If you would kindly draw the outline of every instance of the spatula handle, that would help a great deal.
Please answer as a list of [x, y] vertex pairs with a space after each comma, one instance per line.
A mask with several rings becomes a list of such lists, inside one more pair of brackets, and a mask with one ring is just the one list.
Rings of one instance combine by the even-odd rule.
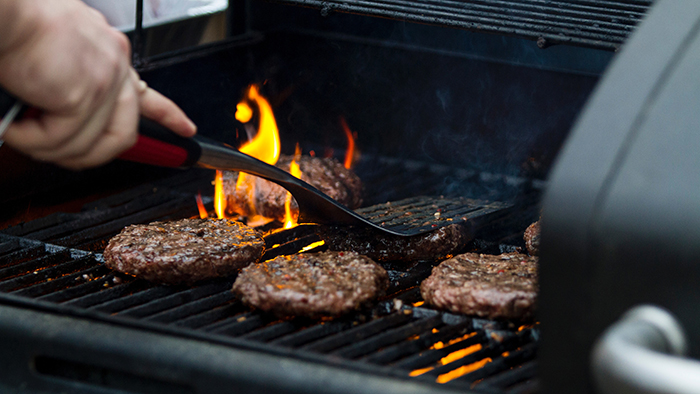
[[137, 142], [133, 147], [123, 153], [118, 157], [122, 159], [152, 165], [168, 167], [189, 167], [195, 164], [199, 159], [201, 155], [201, 148], [198, 142], [191, 138], [181, 137], [165, 127], [151, 120], [145, 118], [141, 118], [139, 124], [139, 134]]

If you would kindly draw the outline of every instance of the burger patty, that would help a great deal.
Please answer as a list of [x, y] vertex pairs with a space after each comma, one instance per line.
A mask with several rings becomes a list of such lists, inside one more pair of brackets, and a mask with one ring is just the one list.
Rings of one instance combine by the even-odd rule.
[[371, 229], [359, 229], [343, 227], [320, 228], [317, 234], [323, 239], [330, 250], [350, 250], [369, 257], [378, 261], [399, 261], [438, 260], [458, 252], [464, 248], [470, 239], [464, 225], [452, 224], [428, 233], [408, 237], [379, 233]]
[[[285, 204], [287, 193], [285, 189], [274, 183], [258, 177], [251, 177], [254, 185], [254, 192], [250, 191], [246, 184], [237, 188], [239, 173], [226, 171], [223, 175], [223, 188], [227, 198], [227, 209], [229, 213], [250, 217], [253, 213], [282, 221], [285, 217]], [[297, 163], [302, 173], [301, 179], [340, 203], [352, 209], [358, 208], [362, 203], [362, 184], [358, 176], [346, 168], [334, 158], [319, 158], [308, 156], [301, 156]], [[289, 172], [293, 156], [281, 155], [275, 166]], [[292, 197], [291, 210], [294, 217], [298, 217], [298, 204]]]
[[515, 253], [492, 255], [465, 253], [449, 259], [434, 267], [430, 276], [422, 282], [420, 289], [424, 300], [438, 308], [469, 315], [475, 315], [492, 319], [498, 318], [520, 320], [532, 319], [535, 313], [538, 288], [537, 259], [523, 254]]
[[111, 239], [104, 252], [105, 265], [115, 270], [151, 281], [170, 284], [192, 283], [205, 279], [229, 275], [250, 264], [259, 261], [264, 251], [264, 241], [261, 233], [241, 223], [232, 220], [202, 219], [184, 219], [171, 222], [155, 222], [145, 225], [132, 225], [125, 228], [122, 232]]
[[540, 222], [538, 221], [531, 224], [525, 231], [523, 236], [528, 253], [533, 256], [539, 256], [540, 238]]
[[384, 269], [369, 258], [353, 252], [323, 252], [282, 256], [244, 268], [239, 274], [233, 286], [233, 291], [240, 296], [243, 302], [264, 311], [280, 316], [305, 316], [315, 318], [341, 315], [356, 309], [382, 295], [389, 286], [388, 275]]

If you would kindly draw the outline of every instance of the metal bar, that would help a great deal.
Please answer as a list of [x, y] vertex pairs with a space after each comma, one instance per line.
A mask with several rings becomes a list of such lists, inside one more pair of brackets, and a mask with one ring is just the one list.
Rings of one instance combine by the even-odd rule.
[[[504, 389], [521, 382], [535, 377], [537, 369], [537, 361], [528, 361], [517, 366], [517, 368], [511, 369], [506, 372], [499, 374], [483, 380], [475, 385], [475, 387], [486, 389]], [[488, 366], [494, 363], [489, 363]]]
[[136, 0], [135, 29], [133, 33], [132, 44], [132, 63], [134, 67], [138, 69], [145, 63], [144, 59], [144, 55], [142, 52], [144, 47], [143, 44], [144, 40], [143, 21], [143, 0]]
[[[91, 303], [93, 304], [86, 308], [112, 314], [137, 305], [141, 305], [154, 299], [164, 297], [173, 294], [175, 290], [165, 286], [161, 286], [153, 287], [149, 285], [142, 290], [129, 295], [121, 294], [126, 290], [126, 286], [116, 286], [116, 291], [111, 293], [104, 291], [90, 295], [93, 297], [84, 297], [72, 301], [66, 304], [75, 305], [81, 303]], [[117, 296], [122, 295], [109, 300], [110, 296]]]
[[231, 316], [241, 313], [245, 308], [241, 303], [231, 302], [230, 303], [215, 307], [192, 316], [173, 322], [173, 324], [181, 327], [198, 328], [221, 321]]
[[43, 270], [55, 266], [68, 259], [70, 259], [70, 255], [66, 250], [58, 253], [48, 254], [39, 258], [0, 269], [0, 278], [3, 282], [0, 285], [0, 291], [8, 291], [13, 288], [13, 284], [6, 284], [8, 280], [18, 276]]
[[311, 343], [302, 347], [302, 349], [317, 352], [325, 353], [354, 342], [362, 340], [385, 330], [405, 323], [413, 319], [413, 315], [406, 315], [402, 313], [395, 313], [372, 321], [351, 329]]
[[538, 45], [546, 46], [545, 42], [554, 43], [565, 43], [603, 49], [615, 49], [619, 47], [643, 16], [650, 3], [625, 4], [621, 3], [571, 2], [550, 2], [542, 0], [516, 1], [505, 1], [497, 0], [464, 2], [452, 1], [407, 1], [385, 0], [372, 1], [324, 0], [277, 0], [283, 3], [304, 5], [321, 9], [323, 15], [333, 11], [345, 12], [460, 28], [475, 31], [513, 35], [539, 41]]
[[301, 319], [296, 319], [292, 321], [282, 321], [248, 333], [241, 336], [241, 338], [262, 342], [267, 342], [285, 335], [296, 331], [300, 328], [309, 325], [309, 321], [300, 322]]
[[352, 321], [344, 320], [334, 320], [329, 322], [324, 322], [291, 334], [276, 339], [270, 342], [278, 345], [288, 347], [299, 347], [311, 342], [346, 330], [352, 327]]
[[436, 362], [451, 353], [485, 341], [486, 336], [483, 330], [475, 330], [476, 334], [473, 336], [448, 346], [446, 346], [440, 349], [432, 349], [406, 358], [394, 364], [395, 367], [407, 370], [412, 370], [424, 368]]
[[[60, 267], [60, 271], [57, 270], [51, 273], [51, 278], [48, 280], [42, 278], [39, 282], [33, 285], [25, 287], [20, 290], [13, 290], [13, 294], [35, 298], [45, 294], [53, 294], [59, 291], [67, 288], [71, 288], [85, 280], [83, 277], [100, 277], [111, 271], [103, 265], [96, 262], [93, 258], [87, 257], [83, 259], [86, 264], [77, 264], [70, 268], [66, 264], [44, 271], [54, 270]], [[73, 268], [78, 268], [92, 264], [93, 266], [70, 274], [66, 274]], [[38, 279], [34, 278], [35, 282]], [[49, 275], [47, 272], [45, 275]]]
[[29, 260], [38, 258], [47, 254], [45, 248], [40, 246], [35, 246], [16, 251], [15, 251], [7, 255], [0, 257], [0, 271], [1, 273], [3, 268], [16, 265]]
[[213, 294], [198, 300], [182, 304], [176, 308], [171, 309], [158, 313], [147, 318], [146, 320], [164, 323], [171, 323], [211, 309], [222, 305], [236, 298], [229, 288], [219, 293]]
[[119, 311], [117, 314], [121, 316], [125, 316], [143, 318], [154, 315], [157, 313], [206, 297], [213, 295], [231, 287], [230, 282], [221, 283], [220, 282], [202, 285], [182, 291], [178, 291], [172, 288], [171, 293], [162, 298], [152, 299], [145, 303]]
[[436, 327], [432, 327], [429, 331], [420, 334], [416, 340], [404, 341], [392, 346], [387, 347], [362, 358], [362, 361], [378, 364], [387, 364], [407, 356], [418, 353], [428, 348], [437, 342], [446, 341], [450, 339], [464, 335], [469, 332], [473, 331], [471, 320], [463, 323], [451, 326], [444, 326], [435, 332]]
[[[537, 343], [529, 343], [516, 350], [511, 352], [507, 357], [500, 356], [487, 365], [477, 370], [455, 380], [457, 381], [474, 382], [479, 381], [479, 384], [483, 384], [495, 387], [504, 387], [513, 385], [521, 380], [521, 373], [511, 377], [508, 372], [502, 373], [504, 371], [512, 371], [512, 368], [520, 367], [523, 363], [531, 361], [535, 356], [537, 349]], [[493, 381], [489, 380], [486, 384], [487, 377], [494, 377]], [[535, 374], [531, 374], [526, 377], [531, 377]]]
[[[82, 308], [88, 308], [107, 303], [111, 301], [137, 293], [149, 288], [148, 282], [142, 281], [137, 281], [122, 283], [112, 287], [104, 288], [102, 283], [94, 281], [81, 286], [90, 293], [66, 301], [64, 305]], [[41, 298], [47, 298], [48, 295]]]
[[226, 321], [211, 327], [206, 327], [205, 330], [216, 334], [231, 336], [239, 336], [264, 326], [274, 320], [269, 316], [263, 316], [259, 314], [248, 313], [238, 316], [234, 316]]
[[[59, 303], [71, 300], [79, 299], [87, 295], [92, 296], [98, 291], [105, 291], [100, 295], [103, 303], [105, 293], [111, 291], [124, 291], [123, 289], [130, 287], [142, 288], [144, 282], [138, 281], [135, 286], [133, 281], [123, 286], [115, 287], [111, 287], [105, 290], [104, 283], [120, 283], [125, 280], [120, 277], [116, 277], [112, 275], [101, 274], [105, 269], [107, 274], [112, 272], [102, 265], [91, 269], [75, 274], [87, 281], [71, 287], [40, 296], [38, 299], [45, 301]], [[125, 294], [130, 290], [127, 290], [120, 294]], [[114, 297], [120, 296], [115, 294]], [[87, 274], [87, 278], [83, 277]]]

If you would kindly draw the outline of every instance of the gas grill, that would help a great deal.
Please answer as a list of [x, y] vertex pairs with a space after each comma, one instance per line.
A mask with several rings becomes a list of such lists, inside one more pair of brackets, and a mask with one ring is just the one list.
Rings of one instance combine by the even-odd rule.
[[[0, 296], [8, 307], [7, 318], [20, 308], [90, 321], [116, 329], [136, 329], [238, 349], [244, 349], [406, 381], [417, 391], [443, 389], [428, 386], [457, 368], [470, 368], [474, 370], [444, 385], [453, 389], [504, 390], [511, 392], [534, 392], [538, 387], [534, 372], [538, 330], [532, 326], [486, 320], [436, 311], [422, 306], [418, 286], [436, 262], [388, 263], [390, 288], [376, 306], [348, 316], [322, 322], [301, 318], [281, 320], [244, 306], [231, 291], [234, 278], [211, 280], [195, 286], [173, 286], [157, 285], [112, 271], [105, 267], [100, 252], [110, 238], [128, 224], [197, 216], [195, 196], [198, 191], [210, 192], [211, 173], [199, 170], [193, 170], [86, 204], [81, 213], [59, 213], [6, 229], [0, 237]], [[87, 355], [58, 353], [43, 350], [18, 362], [18, 366], [32, 365], [31, 369], [9, 373], [43, 388], [82, 384], [88, 387], [117, 388], [133, 392], [158, 392], [167, 388], [184, 392], [214, 392], [231, 377], [222, 375], [206, 385], [164, 377], [124, 365], [117, 367], [86, 362]], [[493, 235], [473, 240], [470, 250], [498, 252], [516, 247], [497, 243], [500, 238], [522, 234], [509, 234], [496, 222], [531, 219], [536, 210], [529, 206], [529, 215], [519, 212], [515, 216], [512, 206], [476, 200], [413, 197], [404, 200], [362, 208], [358, 211], [370, 217], [377, 211], [384, 220], [394, 212], [413, 212], [410, 218], [433, 216], [436, 208], [448, 214], [451, 206], [459, 206], [458, 215], [466, 217], [475, 233]], [[267, 236], [266, 258], [296, 252], [313, 241], [314, 234], [302, 226]], [[443, 359], [454, 353], [465, 355], [450, 363]], [[400, 217], [393, 219], [393, 227], [404, 225]], [[301, 389], [290, 382], [289, 390]]]
[[[259, 392], [409, 392], [516, 393], [595, 392], [594, 377], [613, 389], [621, 386], [607, 355], [621, 356], [618, 326], [603, 334], [626, 310], [641, 303], [658, 304], [678, 314], [684, 327], [696, 328], [697, 319], [667, 290], [674, 288], [690, 301], [698, 298], [687, 277], [676, 288], [671, 275], [658, 275], [658, 262], [671, 255], [685, 267], [692, 265], [692, 231], [673, 239], [673, 251], [655, 241], [642, 248], [633, 239], [644, 226], [635, 221], [634, 231], [618, 223], [632, 217], [657, 219], [657, 205], [640, 197], [640, 175], [626, 167], [627, 155], [638, 158], [658, 147], [682, 146], [684, 154], [673, 158], [687, 171], [675, 173], [661, 165], [643, 174], [684, 180], [687, 202], [700, 195], [685, 159], [697, 140], [668, 132], [668, 139], [654, 140], [640, 127], [659, 114], [652, 109], [677, 70], [688, 71], [683, 55], [692, 45], [699, 8], [684, 0], [679, 8], [644, 0], [514, 1], [378, 1], [253, 0], [232, 2], [227, 15], [228, 31], [224, 41], [162, 54], [148, 54], [139, 22], [133, 35], [136, 64], [143, 79], [179, 104], [207, 137], [240, 147], [246, 133], [233, 115], [241, 94], [250, 83], [258, 83], [274, 108], [285, 153], [291, 154], [297, 142], [305, 152], [340, 157], [345, 146], [342, 121], [356, 132], [360, 158], [354, 169], [366, 186], [361, 214], [388, 220], [390, 226], [439, 225], [435, 212], [449, 210], [468, 224], [471, 240], [463, 251], [495, 254], [523, 250], [523, 230], [542, 215], [541, 291], [538, 321], [525, 323], [482, 319], [437, 310], [423, 303], [418, 287], [440, 261], [384, 262], [392, 282], [386, 295], [371, 306], [342, 317], [318, 321], [299, 317], [279, 319], [244, 306], [230, 290], [235, 277], [215, 279], [192, 286], [161, 286], [112, 271], [104, 267], [101, 253], [109, 239], [129, 224], [198, 216], [195, 196], [201, 192], [206, 208], [212, 210], [213, 173], [202, 170], [166, 170], [120, 162], [77, 174], [29, 161], [3, 147], [0, 159], [22, 163], [22, 169], [3, 174], [2, 184], [18, 184], [3, 197], [6, 206], [26, 213], [4, 216], [8, 225], [0, 231], [0, 389], [11, 392], [89, 392], [178, 393]], [[265, 258], [297, 252], [318, 239], [314, 224], [267, 234]], [[679, 335], [645, 340], [632, 331], [630, 343], [681, 351]], [[659, 323], [646, 312], [628, 315], [628, 320]], [[620, 263], [622, 249], [635, 257], [636, 266]], [[690, 94], [675, 106], [688, 112], [694, 102]], [[620, 211], [602, 205], [610, 192]], [[640, 64], [648, 64], [641, 79], [630, 74]], [[649, 12], [638, 37], [626, 40]], [[647, 330], [665, 334], [671, 324]], [[637, 152], [637, 141], [646, 142], [647, 149]], [[418, 221], [405, 222], [408, 210]], [[696, 220], [693, 209], [684, 220]], [[649, 377], [655, 371], [638, 367]]]

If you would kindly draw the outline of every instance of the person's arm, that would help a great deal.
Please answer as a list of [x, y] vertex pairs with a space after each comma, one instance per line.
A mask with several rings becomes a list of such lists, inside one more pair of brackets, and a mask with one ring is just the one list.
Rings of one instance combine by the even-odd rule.
[[41, 110], [41, 115], [34, 119], [23, 119], [14, 123], [3, 137], [6, 143], [38, 160], [50, 161], [68, 168], [78, 169], [99, 165], [109, 161], [134, 144], [136, 140], [138, 119], [140, 114], [164, 125], [178, 134], [188, 137], [195, 134], [196, 127], [176, 104], [155, 91], [146, 87], [130, 64], [130, 44], [125, 35], [111, 27], [100, 13], [77, 0], [0, 0], [0, 85], [24, 102]]

